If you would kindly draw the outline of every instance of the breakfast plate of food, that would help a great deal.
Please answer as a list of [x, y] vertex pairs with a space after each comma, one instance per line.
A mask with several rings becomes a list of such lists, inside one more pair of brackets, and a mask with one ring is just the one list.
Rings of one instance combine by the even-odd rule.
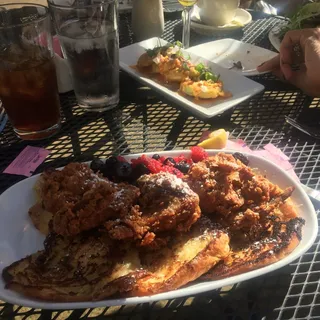
[[295, 260], [310, 248], [315, 240], [318, 228], [316, 214], [310, 200], [296, 181], [274, 164], [260, 157], [229, 151], [206, 150], [193, 146], [190, 150], [140, 154], [121, 157], [113, 156], [103, 161], [96, 159], [89, 163], [71, 163], [60, 169], [51, 169], [20, 182], [5, 191], [0, 197], [1, 224], [0, 229], [0, 299], [13, 304], [37, 308], [64, 309], [89, 308], [142, 303], [193, 295], [253, 278], [275, 270]]
[[144, 84], [151, 87], [165, 96], [191, 112], [201, 117], [210, 118], [231, 108], [265, 89], [261, 84], [246, 78], [197, 55], [193, 52], [184, 51], [179, 42], [169, 43], [161, 39], [156, 38], [152, 38], [120, 49], [120, 68]]

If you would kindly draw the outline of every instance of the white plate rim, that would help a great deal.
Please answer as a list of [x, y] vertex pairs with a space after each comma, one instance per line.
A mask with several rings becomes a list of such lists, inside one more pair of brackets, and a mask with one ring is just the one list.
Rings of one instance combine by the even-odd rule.
[[275, 27], [271, 28], [268, 34], [268, 37], [271, 44], [279, 53], [280, 51], [281, 40], [280, 39], [275, 32], [276, 29], [278, 29], [277, 26], [273, 26]]
[[[252, 22], [252, 16], [250, 12], [246, 10], [241, 8], [237, 8], [236, 12], [241, 12], [247, 16], [247, 20], [242, 24], [244, 25], [227, 25], [229, 24], [222, 26], [213, 26], [207, 25], [200, 23], [196, 22], [195, 20], [191, 20], [191, 28], [194, 29], [195, 33], [198, 30], [210, 31], [214, 32], [219, 31], [225, 31], [234, 30], [242, 28], [251, 22]], [[237, 15], [237, 13], [236, 14], [235, 18]]]
[[[257, 277], [276, 270], [294, 261], [306, 252], [312, 245], [317, 237], [318, 227], [318, 222], [315, 210], [309, 198], [298, 182], [297, 182], [286, 172], [270, 161], [255, 155], [244, 153], [249, 159], [249, 161], [255, 160], [259, 162], [264, 163], [281, 173], [287, 182], [294, 186], [303, 200], [303, 204], [310, 214], [309, 217], [312, 228], [312, 232], [308, 236], [308, 240], [302, 249], [298, 247], [289, 255], [277, 262], [262, 268], [228, 278], [220, 280], [203, 282], [195, 285], [196, 287], [191, 286], [176, 290], [151, 296], [127, 298], [123, 299], [112, 299], [93, 302], [74, 302], [70, 303], [66, 302], [46, 302], [33, 299], [29, 299], [18, 294], [16, 298], [7, 298], [5, 289], [0, 288], [0, 299], [10, 303], [33, 308], [50, 309], [54, 310], [61, 309], [70, 309], [91, 308], [122, 305], [127, 305], [152, 302], [162, 300], [173, 299], [185, 296], [192, 296], [204, 292], [213, 290]], [[128, 160], [144, 154], [148, 156], [156, 154], [176, 156], [180, 154], [190, 155], [190, 150], [176, 150], [172, 151], [148, 152], [125, 156]], [[0, 196], [0, 203], [4, 197], [21, 184], [26, 184], [30, 181], [34, 183], [39, 174], [19, 182], [8, 189]], [[238, 152], [235, 150], [213, 150], [207, 150], [209, 155], [213, 155], [219, 152], [231, 153]], [[3, 285], [3, 281], [1, 277], [0, 284]], [[3, 268], [0, 268], [1, 273]]]
[[268, 38], [272, 46], [279, 52], [280, 52], [281, 39], [280, 39], [278, 35], [279, 29], [289, 23], [289, 21], [288, 20], [284, 20], [279, 24], [274, 26], [269, 30], [268, 34]]
[[[225, 41], [231, 41], [245, 46], [249, 46], [250, 48], [254, 47], [269, 52], [274, 52], [265, 48], [261, 47], [248, 43], [234, 39], [230, 38], [222, 38], [224, 39], [220, 39], [203, 43], [189, 48], [185, 51], [192, 52], [196, 50], [201, 50], [201, 47], [207, 46], [208, 44], [212, 44], [212, 45]], [[240, 71], [230, 69], [230, 71], [235, 72], [244, 76], [251, 76], [260, 75], [268, 73], [272, 72], [271, 71], [259, 72], [255, 69]], [[219, 64], [218, 62], [215, 62], [211, 60], [209, 61]], [[275, 55], [277, 54], [274, 51]]]
[[[194, 114], [202, 118], [211, 118], [226, 111], [231, 108], [235, 107], [239, 104], [264, 90], [264, 86], [257, 82], [247, 78], [240, 74], [236, 75], [244, 78], [239, 79], [239, 81], [246, 79], [246, 83], [249, 88], [247, 88], [242, 92], [242, 96], [235, 99], [235, 97], [228, 98], [217, 101], [209, 101], [213, 104], [207, 108], [190, 100], [183, 96], [148, 78], [143, 76], [136, 70], [131, 67], [121, 60], [121, 54], [125, 55], [125, 52], [131, 48], [132, 52], [134, 48], [146, 48], [148, 43], [157, 43], [159, 40], [162, 45], [168, 43], [165, 40], [157, 38], [152, 38], [124, 47], [120, 49], [120, 69], [126, 72], [140, 82], [152, 88], [163, 95], [168, 99], [176, 103], [180, 106]], [[221, 72], [226, 73], [229, 79], [234, 78], [234, 73], [227, 69], [220, 66], [219, 65], [192, 53], [194, 59], [201, 59], [202, 62], [209, 64], [212, 69], [217, 71], [217, 73]], [[216, 107], [223, 105], [224, 107], [220, 109]], [[231, 93], [233, 94], [231, 87], [230, 89]], [[226, 79], [221, 79], [225, 82]]]

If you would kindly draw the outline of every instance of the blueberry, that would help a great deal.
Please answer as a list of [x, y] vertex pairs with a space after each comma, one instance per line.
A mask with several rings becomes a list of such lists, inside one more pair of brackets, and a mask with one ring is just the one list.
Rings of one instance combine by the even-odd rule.
[[185, 174], [187, 174], [190, 168], [190, 166], [187, 162], [183, 161], [179, 163], [173, 166], [180, 171]]
[[115, 156], [110, 156], [106, 161], [101, 171], [103, 175], [104, 176], [109, 178], [110, 180], [115, 174], [115, 167], [118, 162], [119, 162]]
[[106, 160], [105, 165], [107, 167], [112, 167], [119, 162], [117, 158], [118, 157], [112, 156], [111, 156]]
[[233, 157], [236, 159], [240, 160], [244, 165], [248, 165], [249, 164], [249, 160], [244, 154], [237, 152], [233, 154]]
[[160, 159], [160, 155], [158, 154], [154, 154], [152, 157], [153, 159], [158, 160]]
[[167, 162], [171, 162], [172, 164], [176, 164], [176, 161], [171, 157], [169, 157], [165, 159], [164, 162], [165, 165], [169, 163]]
[[132, 172], [132, 176], [131, 174], [132, 180], [136, 180], [141, 177], [141, 176], [145, 174], [149, 174], [151, 173], [149, 169], [142, 163], [139, 163], [139, 164], [135, 166]]
[[90, 167], [94, 172], [103, 171], [104, 166], [104, 162], [102, 160], [98, 159], [93, 159], [90, 165]]
[[127, 162], [119, 162], [115, 164], [115, 171], [116, 177], [120, 178], [121, 179], [127, 179], [131, 176], [132, 170], [131, 164]]

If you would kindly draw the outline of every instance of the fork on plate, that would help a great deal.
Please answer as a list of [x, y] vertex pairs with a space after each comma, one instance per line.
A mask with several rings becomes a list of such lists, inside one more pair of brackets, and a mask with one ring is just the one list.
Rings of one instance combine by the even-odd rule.
[[301, 123], [287, 116], [285, 116], [285, 119], [287, 123], [304, 133], [316, 139], [320, 139], [320, 129], [314, 128], [307, 125]]

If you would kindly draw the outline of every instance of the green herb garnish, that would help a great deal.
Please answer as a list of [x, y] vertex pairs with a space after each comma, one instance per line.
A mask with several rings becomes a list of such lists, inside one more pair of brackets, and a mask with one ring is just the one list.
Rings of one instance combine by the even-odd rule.
[[320, 3], [318, 2], [311, 2], [313, 3], [308, 3], [301, 7], [296, 10], [292, 15], [288, 17], [290, 20], [288, 24], [281, 28], [278, 34], [278, 36], [282, 39], [287, 31], [291, 30], [302, 29], [308, 27], [312, 27], [314, 28], [319, 26], [320, 24]]
[[208, 81], [210, 80], [214, 82], [216, 82], [219, 80], [220, 76], [221, 75], [216, 75], [208, 68], [202, 63], [199, 63], [199, 64], [195, 66], [196, 72], [197, 70], [200, 74], [199, 78], [201, 79], [199, 80], [204, 80]]

